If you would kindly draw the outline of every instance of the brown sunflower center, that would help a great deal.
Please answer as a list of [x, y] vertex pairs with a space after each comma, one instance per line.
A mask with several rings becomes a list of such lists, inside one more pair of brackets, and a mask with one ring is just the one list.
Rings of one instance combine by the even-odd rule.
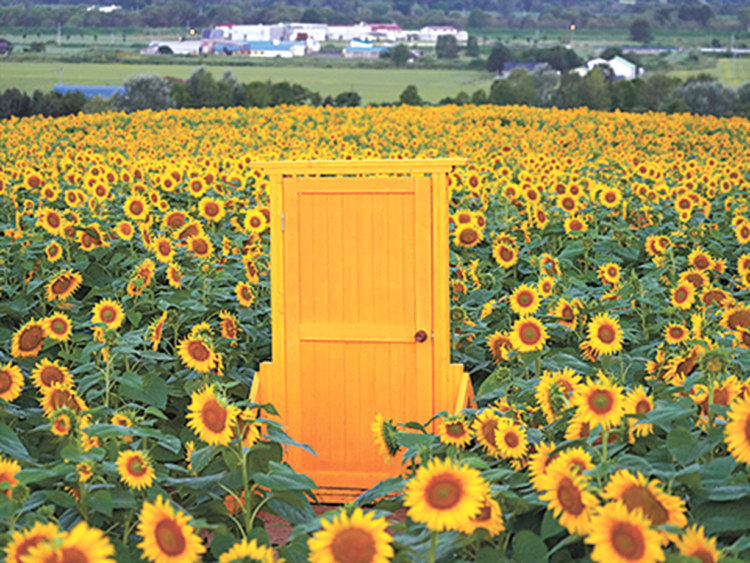
[[61, 223], [61, 221], [60, 216], [55, 213], [50, 213], [47, 217], [47, 222], [50, 227], [55, 228], [59, 227]]
[[208, 246], [205, 240], [198, 238], [193, 240], [192, 247], [195, 253], [199, 255], [205, 255], [208, 251]]
[[62, 275], [55, 279], [50, 287], [52, 293], [56, 295], [61, 295], [68, 291], [68, 289], [72, 286], [73, 282], [72, 276], [66, 275]]
[[599, 340], [605, 344], [612, 344], [616, 339], [616, 331], [612, 325], [608, 324], [604, 324], [598, 328], [597, 332], [597, 336]]
[[583, 225], [580, 220], [576, 219], [574, 219], [569, 223], [569, 227], [571, 231], [578, 231], [582, 230]]
[[590, 408], [597, 414], [604, 414], [608, 413], [613, 409], [614, 399], [611, 392], [607, 390], [596, 390], [589, 396], [588, 403]]
[[180, 555], [185, 551], [186, 545], [186, 541], [182, 531], [177, 522], [169, 518], [163, 518], [156, 526], [154, 532], [154, 539], [159, 549], [168, 556], [173, 557]]
[[168, 227], [174, 229], [181, 228], [185, 223], [185, 218], [182, 214], [178, 213], [173, 213], [167, 217], [166, 223]]
[[635, 414], [645, 414], [651, 411], [651, 406], [648, 400], [642, 399], [636, 404], [635, 409]]
[[466, 228], [461, 231], [459, 238], [460, 242], [465, 245], [469, 245], [473, 244], [477, 241], [479, 236], [477, 231], [471, 228]]
[[696, 256], [693, 262], [694, 266], [701, 270], [709, 267], [710, 263], [707, 257], [706, 256], [701, 254], [701, 255]]
[[479, 512], [473, 519], [474, 521], [479, 522], [485, 522], [491, 519], [492, 512], [490, 504], [485, 501], [481, 507]]
[[53, 391], [50, 397], [50, 404], [54, 411], [64, 406], [71, 406], [73, 400], [69, 393], [65, 390], [58, 389]]
[[671, 338], [677, 340], [681, 339], [684, 335], [684, 329], [681, 327], [670, 327], [669, 331], [670, 335]]
[[78, 548], [76, 547], [64, 547], [62, 551], [59, 561], [63, 561], [66, 563], [88, 563], [92, 560], [88, 555]]
[[204, 208], [205, 214], [210, 217], [213, 217], [219, 214], [220, 210], [219, 205], [214, 202], [207, 202]]
[[531, 345], [536, 344], [540, 340], [541, 336], [541, 332], [539, 329], [539, 327], [532, 323], [527, 323], [522, 326], [520, 333], [520, 338], [523, 343], [527, 345]]
[[8, 372], [9, 371], [4, 369], [0, 371], [0, 394], [4, 393], [10, 389], [13, 383], [13, 379]]
[[159, 253], [163, 255], [169, 255], [172, 249], [171, 244], [167, 241], [160, 241], [159, 245], [158, 246]]
[[260, 218], [256, 217], [252, 217], [249, 222], [249, 223], [252, 228], [258, 228], [261, 224], [261, 222]]
[[676, 290], [675, 295], [675, 300], [677, 303], [681, 303], [687, 300], [688, 294], [687, 290], [685, 288], [681, 287]]
[[188, 344], [187, 349], [189, 356], [196, 361], [200, 362], [204, 362], [208, 360], [211, 356], [210, 350], [208, 348], [202, 341], [198, 340], [191, 340]]
[[115, 321], [117, 317], [117, 313], [114, 307], [108, 306], [101, 309], [100, 317], [104, 323], [109, 324]]
[[372, 535], [366, 531], [358, 528], [347, 528], [337, 533], [334, 538], [331, 544], [331, 550], [335, 561], [342, 563], [367, 563], [372, 561], [376, 554], [376, 547], [374, 539]]
[[68, 326], [66, 322], [60, 319], [54, 319], [49, 325], [51, 332], [57, 335], [63, 335], [67, 330]]
[[20, 350], [24, 352], [32, 351], [41, 346], [44, 339], [44, 332], [43, 328], [37, 325], [35, 325], [28, 328], [22, 332], [18, 340]]
[[58, 367], [53, 365], [51, 366], [46, 366], [41, 370], [40, 375], [40, 379], [42, 383], [46, 386], [50, 386], [54, 383], [64, 381], [64, 372]]
[[252, 299], [252, 294], [249, 288], [245, 287], [241, 287], [241, 295], [244, 300], [248, 301]]
[[454, 423], [447, 424], [445, 428], [448, 435], [456, 438], [463, 437], [465, 433], [464, 426], [459, 422], [452, 422]]
[[557, 488], [557, 497], [560, 504], [565, 512], [576, 516], [582, 513], [584, 509], [580, 491], [573, 481], [568, 477], [564, 477], [560, 482]]
[[615, 193], [613, 192], [607, 192], [604, 198], [608, 203], [612, 203], [616, 201], [617, 197]]
[[426, 489], [426, 500], [431, 508], [441, 510], [446, 510], [452, 508], [459, 503], [463, 492], [463, 488], [459, 480], [454, 476], [450, 474], [441, 474], [433, 477]]
[[131, 458], [128, 462], [127, 467], [128, 473], [133, 476], [138, 477], [143, 476], [147, 472], [148, 468], [147, 464], [145, 464], [143, 459], [139, 456]]
[[729, 390], [723, 387], [719, 387], [714, 390], [713, 400], [714, 404], [724, 406], [728, 405], [729, 401]]
[[668, 519], [668, 513], [651, 492], [648, 488], [639, 485], [637, 486], [632, 486], [623, 493], [622, 500], [630, 512], [636, 509], [641, 509], [645, 517], [651, 521], [652, 525], [657, 526], [666, 523]]
[[626, 559], [633, 560], [639, 560], [643, 555], [645, 551], [645, 544], [643, 535], [640, 529], [634, 525], [626, 522], [619, 522], [612, 528], [611, 535], [611, 541], [614, 551], [620, 556]]
[[698, 548], [688, 555], [692, 557], [698, 558], [702, 563], [716, 563], [716, 560], [713, 555], [710, 551], [704, 548]]
[[570, 305], [565, 305], [562, 310], [560, 315], [563, 320], [570, 322], [575, 319], [574, 318], [575, 314], [573, 309]]
[[201, 411], [201, 419], [203, 424], [211, 431], [215, 433], [220, 433], [224, 431], [226, 427], [227, 415], [226, 409], [215, 399], [209, 399], [204, 405]]
[[131, 203], [129, 207], [130, 211], [133, 215], [139, 215], [144, 212], [144, 207], [143, 203], [137, 200], [132, 202]]
[[512, 260], [514, 256], [514, 254], [512, 250], [505, 246], [502, 246], [499, 251], [499, 255], [502, 260], [507, 262]]
[[518, 304], [524, 307], [529, 307], [533, 303], [534, 299], [533, 295], [529, 292], [525, 291], [519, 294], [517, 300]]
[[490, 444], [493, 448], [497, 447], [495, 432], [497, 428], [497, 421], [493, 419], [482, 422], [481, 431], [483, 437], [486, 442]]
[[730, 314], [728, 318], [727, 323], [730, 329], [735, 330], [742, 328], [750, 327], [750, 310], [740, 310], [734, 312]]
[[516, 433], [511, 431], [512, 432], [506, 432], [504, 436], [504, 441], [507, 446], [511, 448], [515, 448], [519, 445], [520, 441], [519, 437]]

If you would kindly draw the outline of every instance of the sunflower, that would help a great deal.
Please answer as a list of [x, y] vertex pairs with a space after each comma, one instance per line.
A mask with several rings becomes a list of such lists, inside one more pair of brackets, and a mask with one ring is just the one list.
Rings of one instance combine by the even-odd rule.
[[574, 216], [575, 217], [569, 217], [565, 220], [564, 224], [564, 228], [567, 235], [571, 237], [576, 237], [583, 233], [588, 232], [588, 224], [583, 218]]
[[581, 447], [575, 447], [566, 449], [560, 452], [549, 462], [548, 467], [549, 471], [564, 469], [576, 470], [580, 473], [587, 471], [593, 470], [596, 466], [590, 454]]
[[45, 247], [45, 253], [47, 260], [51, 263], [57, 262], [62, 256], [62, 247], [57, 242], [53, 240]]
[[621, 191], [614, 187], [606, 187], [600, 191], [598, 197], [599, 203], [603, 205], [604, 207], [612, 209], [618, 206], [622, 200], [623, 196]]
[[92, 313], [91, 324], [104, 324], [109, 329], [115, 330], [121, 326], [125, 316], [122, 306], [115, 300], [105, 298], [100, 300], [92, 309]]
[[742, 255], [737, 259], [737, 270], [740, 275], [746, 274], [746, 273], [750, 272], [750, 253], [746, 253]]
[[252, 290], [250, 285], [246, 282], [238, 282], [235, 287], [235, 294], [240, 305], [244, 307], [249, 307], [253, 302], [254, 298]]
[[53, 209], [42, 207], [37, 211], [37, 226], [41, 226], [45, 231], [52, 235], [61, 235], [65, 228], [65, 222], [60, 213]]
[[500, 418], [496, 415], [492, 409], [486, 408], [474, 420], [471, 427], [477, 440], [483, 447], [488, 455], [498, 458], [500, 454], [496, 440], [496, 432]]
[[693, 268], [683, 272], [678, 277], [678, 284], [686, 281], [692, 284], [696, 290], [701, 290], [701, 288], [707, 288], [710, 282], [710, 279], [706, 271]]
[[552, 316], [556, 317], [557, 322], [572, 332], [576, 328], [578, 319], [578, 310], [573, 303], [565, 299], [561, 298], [556, 304], [551, 313]]
[[265, 215], [259, 209], [255, 208], [256, 209], [249, 209], [246, 213], [243, 222], [243, 226], [246, 232], [253, 233], [261, 233], [266, 229], [268, 222]]
[[148, 216], [150, 209], [150, 204], [147, 199], [138, 194], [131, 194], [125, 201], [123, 205], [123, 210], [126, 217], [130, 220], [140, 222], [145, 221]]
[[550, 424], [555, 421], [564, 410], [568, 408], [570, 399], [577, 387], [581, 382], [581, 376], [577, 375], [571, 368], [566, 367], [562, 371], [552, 372], [545, 370], [540, 378], [535, 390], [535, 397], [539, 406]]
[[500, 455], [504, 458], [519, 459], [525, 457], [528, 446], [528, 442], [525, 429], [510, 418], [500, 418], [495, 433], [495, 440]]
[[33, 357], [37, 356], [43, 345], [47, 333], [45, 325], [43, 321], [38, 321], [32, 318], [14, 333], [11, 344], [11, 353], [13, 357]]
[[82, 282], [82, 276], [74, 271], [70, 270], [59, 274], [48, 283], [46, 289], [46, 297], [48, 301], [58, 300], [63, 301], [67, 300], [80, 286]]
[[[236, 317], [226, 310], [224, 310], [219, 313], [221, 336], [228, 339], [236, 340], [238, 336], [239, 328]], [[237, 344], [233, 342], [232, 345]]]
[[565, 528], [572, 534], [584, 535], [589, 532], [591, 519], [599, 504], [597, 499], [587, 488], [588, 480], [576, 468], [560, 466], [556, 468], [548, 467], [546, 473], [537, 477], [536, 486], [541, 492], [539, 499], [548, 503], [548, 508]]
[[0, 494], [5, 494], [10, 500], [13, 487], [19, 483], [15, 476], [21, 469], [20, 465], [14, 460], [6, 460], [0, 457], [0, 484], [6, 484], [7, 488], [3, 489], [5, 490], [0, 489]]
[[50, 423], [50, 429], [53, 434], [60, 437], [69, 435], [72, 426], [72, 422], [71, 418], [72, 412], [65, 409], [58, 409], [51, 418]]
[[506, 331], [498, 331], [487, 337], [487, 344], [493, 356], [495, 364], [509, 359], [508, 353], [512, 348], [508, 334]]
[[578, 408], [576, 414], [592, 428], [600, 424], [604, 430], [618, 425], [624, 414], [624, 399], [621, 387], [610, 382], [600, 371], [597, 380], [589, 380], [578, 388], [572, 399], [572, 404]]
[[152, 248], [156, 256], [156, 259], [161, 262], [167, 264], [173, 261], [175, 250], [170, 240], [166, 237], [162, 236], [157, 238], [153, 243]]
[[31, 549], [44, 542], [51, 540], [61, 534], [56, 524], [36, 522], [32, 528], [21, 531], [14, 531], [9, 542], [5, 548], [5, 559], [6, 563], [22, 563], [22, 558], [27, 555]]
[[688, 524], [685, 515], [685, 502], [678, 497], [663, 492], [659, 481], [654, 479], [649, 481], [639, 472], [635, 475], [623, 468], [611, 476], [609, 481], [602, 492], [602, 496], [605, 500], [622, 502], [629, 512], [637, 510], [649, 521], [652, 526], [667, 524], [682, 528]]
[[609, 314], [603, 313], [595, 316], [587, 325], [588, 337], [586, 341], [587, 343], [597, 356], [610, 355], [618, 352], [622, 349], [623, 343], [623, 332], [620, 326], [618, 319], [611, 317]]
[[256, 538], [250, 541], [245, 539], [235, 544], [228, 550], [221, 555], [218, 560], [219, 563], [244, 563], [248, 562], [268, 563], [272, 563], [276, 560], [274, 552], [272, 548], [258, 544]]
[[45, 416], [50, 416], [58, 409], [64, 407], [68, 408], [77, 413], [87, 409], [85, 402], [79, 397], [73, 388], [72, 384], [58, 383], [53, 383], [48, 387], [43, 387], [40, 389], [41, 395], [39, 402], [43, 410]]
[[725, 442], [727, 443], [730, 454], [738, 461], [746, 464], [750, 464], [750, 396], [734, 402], [728, 414], [728, 421], [725, 427]]
[[138, 545], [147, 560], [157, 563], [198, 563], [206, 549], [194, 529], [189, 523], [190, 517], [181, 511], [174, 510], [169, 502], [159, 495], [153, 504], [148, 502], [143, 503], [136, 532], [143, 539]]
[[447, 445], [453, 445], [460, 449], [464, 448], [471, 442], [473, 435], [470, 426], [462, 414], [455, 414], [444, 418], [439, 421], [437, 429], [441, 442]]
[[70, 531], [61, 533], [47, 541], [42, 541], [29, 550], [29, 554], [21, 560], [25, 563], [30, 562], [64, 562], [73, 561], [83, 563], [115, 563], [115, 549], [102, 530], [91, 527], [84, 522], [80, 522]]
[[713, 268], [715, 261], [711, 256], [701, 248], [699, 246], [688, 255], [688, 262], [690, 265], [698, 270], [709, 270]]
[[39, 390], [49, 387], [56, 383], [67, 385], [72, 385], [73, 381], [73, 377], [67, 367], [60, 365], [58, 360], [53, 361], [43, 358], [36, 365], [32, 373], [32, 384]]
[[153, 483], [155, 476], [154, 470], [149, 460], [143, 452], [137, 451], [124, 451], [119, 453], [116, 463], [117, 469], [120, 476], [120, 480], [129, 487], [140, 490], [150, 487]]
[[682, 282], [677, 285], [671, 294], [670, 302], [675, 307], [684, 310], [688, 310], [692, 306], [695, 299], [696, 293], [695, 287], [689, 282]]
[[8, 402], [12, 402], [20, 395], [24, 385], [24, 377], [20, 367], [16, 366], [11, 362], [7, 362], [4, 366], [0, 367], [0, 398]]
[[[130, 416], [126, 415], [122, 413], [114, 413], [110, 419], [110, 423], [114, 425], [129, 428], [133, 427], [133, 422]], [[120, 435], [120, 438], [125, 442], [132, 442], [134, 436], [130, 435]]]
[[525, 317], [515, 321], [512, 327], [510, 335], [510, 340], [512, 345], [515, 350], [522, 353], [542, 350], [548, 336], [546, 329], [540, 321], [533, 317]]
[[604, 284], [608, 284], [612, 286], [619, 285], [621, 273], [620, 266], [615, 263], [609, 262], [600, 266], [597, 271], [600, 281]]
[[478, 470], [464, 465], [459, 465], [449, 458], [444, 460], [433, 458], [425, 465], [418, 468], [413, 478], [406, 483], [404, 494], [404, 504], [407, 508], [407, 515], [414, 521], [424, 523], [428, 529], [435, 531], [450, 530], [458, 530], [468, 524], [470, 519], [476, 516], [480, 511], [484, 500], [490, 493], [489, 485], [481, 476]]
[[181, 271], [178, 266], [174, 264], [170, 264], [167, 268], [166, 273], [167, 279], [169, 286], [175, 289], [180, 289], [182, 284], [183, 275]]
[[488, 496], [483, 500], [477, 515], [470, 518], [467, 524], [458, 529], [463, 533], [469, 535], [480, 529], [485, 530], [490, 537], [494, 537], [505, 529], [501, 508], [498, 503], [492, 497]]
[[200, 391], [191, 393], [187, 426], [196, 432], [199, 438], [210, 445], [226, 445], [230, 443], [234, 434], [238, 411], [237, 407], [226, 405], [224, 400], [216, 397], [213, 385], [207, 385]]
[[557, 448], [554, 442], [547, 443], [542, 441], [537, 445], [532, 447], [534, 451], [530, 454], [528, 463], [530, 480], [535, 490], [541, 491], [538, 485], [539, 479], [547, 473], [547, 469], [550, 464], [559, 454], [555, 453]]
[[42, 320], [45, 326], [46, 334], [50, 339], [61, 342], [64, 342], [68, 340], [72, 332], [72, 320], [64, 313], [60, 312], [56, 312]]
[[484, 240], [484, 232], [473, 223], [468, 224], [461, 224], [456, 229], [453, 236], [453, 242], [456, 246], [467, 247], [475, 247]]
[[689, 331], [684, 325], [676, 323], [668, 323], [664, 328], [664, 337], [666, 342], [672, 345], [681, 343], [689, 339], [690, 335]]
[[349, 516], [344, 509], [330, 521], [322, 520], [322, 529], [316, 532], [308, 541], [308, 546], [310, 551], [309, 562], [314, 563], [386, 563], [394, 556], [394, 551], [391, 545], [392, 539], [390, 535], [386, 530], [390, 523], [384, 518], [377, 518], [371, 513], [365, 514], [361, 508], [356, 508]]
[[720, 553], [716, 546], [716, 538], [707, 538], [704, 533], [704, 528], [693, 525], [685, 529], [681, 537], [674, 542], [681, 555], [698, 559], [703, 563], [717, 563], [720, 557]]
[[533, 286], [526, 284], [522, 284], [515, 289], [509, 297], [511, 309], [517, 314], [522, 317], [532, 315], [538, 310], [540, 303], [540, 299], [536, 290]]
[[602, 509], [592, 521], [589, 534], [584, 541], [594, 546], [591, 558], [594, 562], [609, 563], [654, 563], [664, 560], [664, 555], [661, 545], [661, 537], [659, 532], [650, 528], [648, 519], [639, 511], [630, 512], [622, 502], [615, 502], [609, 504]]
[[203, 235], [196, 235], [188, 239], [188, 250], [192, 252], [195, 257], [202, 259], [206, 259], [210, 258], [214, 250], [213, 244], [207, 236]]
[[536, 288], [541, 298], [545, 298], [549, 297], [552, 293], [554, 289], [555, 284], [557, 281], [554, 277], [550, 276], [542, 276], [536, 284]]
[[739, 244], [745, 244], [750, 243], [750, 222], [745, 221], [736, 225], [735, 229], [735, 233], [736, 239]]
[[396, 428], [390, 419], [386, 421], [383, 417], [381, 413], [377, 413], [374, 420], [371, 425], [371, 430], [375, 444], [378, 447], [380, 455], [384, 456], [387, 462], [392, 457], [396, 456], [401, 448], [396, 440]]
[[153, 352], [157, 350], [160, 344], [163, 335], [164, 327], [168, 317], [168, 313], [165, 309], [156, 321], [149, 325], [146, 334], [150, 341]]
[[237, 433], [241, 440], [242, 447], [247, 448], [251, 448], [261, 437], [261, 425], [255, 422], [257, 417], [256, 416], [251, 409], [245, 409], [238, 414], [237, 423]]
[[205, 197], [200, 200], [198, 207], [200, 216], [206, 220], [217, 223], [225, 216], [226, 210], [223, 202], [209, 197]]
[[[645, 414], [653, 410], [653, 405], [652, 398], [648, 396], [644, 387], [639, 386], [625, 396], [625, 414], [640, 415]], [[633, 418], [628, 418], [629, 432], [629, 439], [632, 443], [636, 437], [644, 437], [652, 433], [653, 429], [653, 425]]]
[[518, 261], [518, 252], [515, 246], [504, 242], [494, 244], [492, 251], [492, 255], [499, 266], [505, 269], [511, 268]]
[[211, 344], [202, 338], [189, 336], [182, 339], [178, 345], [178, 353], [183, 363], [186, 367], [194, 370], [199, 373], [207, 373], [214, 367], [216, 359], [216, 355]]
[[128, 221], [123, 220], [117, 223], [114, 229], [116, 235], [121, 239], [127, 241], [131, 240], [135, 234], [135, 230], [132, 224]]

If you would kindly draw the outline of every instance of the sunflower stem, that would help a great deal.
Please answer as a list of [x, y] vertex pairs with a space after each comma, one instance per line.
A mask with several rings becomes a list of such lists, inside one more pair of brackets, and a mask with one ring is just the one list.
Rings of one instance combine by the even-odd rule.
[[607, 449], [609, 434], [609, 429], [602, 429], [602, 461], [606, 463], [607, 457]]
[[431, 541], [430, 546], [429, 557], [428, 561], [431, 563], [435, 563], [436, 559], [436, 554], [438, 542], [438, 531], [432, 531], [431, 536]]
[[[245, 530], [246, 534], [250, 534], [258, 508], [258, 506], [251, 516], [248, 505], [250, 497], [249, 486], [247, 462], [247, 456], [243, 450], [242, 445], [238, 443], [241, 465], [243, 488], [243, 497], [242, 501], [243, 515], [245, 522]], [[258, 504], [261, 506], [263, 502]]]

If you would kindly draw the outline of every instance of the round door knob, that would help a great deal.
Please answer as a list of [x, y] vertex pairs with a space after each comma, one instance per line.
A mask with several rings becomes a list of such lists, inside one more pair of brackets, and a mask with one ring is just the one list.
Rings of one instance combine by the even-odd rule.
[[423, 342], [427, 340], [427, 334], [424, 330], [420, 330], [415, 333], [414, 338], [416, 342]]

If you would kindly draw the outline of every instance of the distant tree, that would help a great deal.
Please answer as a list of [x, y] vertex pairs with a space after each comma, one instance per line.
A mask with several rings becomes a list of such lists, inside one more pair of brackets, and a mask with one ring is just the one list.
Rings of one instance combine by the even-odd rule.
[[436, 51], [437, 58], [456, 58], [459, 52], [459, 48], [456, 36], [447, 34], [438, 36], [435, 49]]
[[272, 104], [271, 103], [270, 84], [258, 81], [254, 81], [243, 85], [242, 105], [246, 107], [266, 107]]
[[399, 43], [390, 49], [390, 57], [392, 64], [398, 67], [404, 66], [412, 57], [411, 50], [407, 45], [402, 43]]
[[582, 79], [583, 90], [581, 98], [581, 105], [584, 105], [591, 109], [598, 110], [605, 110], [610, 109], [611, 103], [611, 95], [607, 79], [600, 68], [595, 68]]
[[553, 105], [563, 108], [577, 107], [582, 105], [581, 100], [583, 97], [583, 78], [575, 72], [566, 72], [561, 75], [560, 84], [555, 94]]
[[561, 46], [557, 46], [549, 48], [527, 50], [522, 55], [521, 60], [535, 62], [545, 62], [553, 69], [560, 72], [564, 72], [582, 65], [583, 61], [574, 50]]
[[606, 60], [610, 60], [616, 56], [622, 57], [623, 53], [622, 49], [617, 46], [609, 46], [600, 53], [599, 57], [600, 57]]
[[192, 72], [184, 84], [187, 90], [188, 96], [188, 103], [184, 106], [196, 108], [216, 106], [220, 104], [218, 86], [211, 72], [206, 67], [202, 66]]
[[637, 78], [633, 80], [621, 80], [613, 83], [611, 88], [612, 108], [624, 111], [631, 111], [636, 107], [638, 90], [643, 83], [641, 79]]
[[337, 95], [332, 101], [332, 105], [336, 107], [356, 107], [361, 105], [361, 96], [357, 92], [352, 91], [348, 92], [343, 92]]
[[467, 20], [467, 28], [473, 29], [487, 27], [488, 18], [488, 14], [482, 10], [478, 8], [473, 8], [470, 13]]
[[86, 103], [86, 98], [82, 92], [78, 91], [70, 92], [63, 95], [60, 101], [62, 114], [67, 115], [75, 114], [83, 110]]
[[702, 27], [706, 27], [709, 21], [714, 16], [713, 12], [709, 6], [704, 4], [694, 3], [696, 4], [681, 4], [678, 10], [678, 19], [685, 21], [693, 21], [697, 23]]
[[642, 111], [659, 111], [665, 109], [665, 106], [672, 93], [681, 83], [680, 79], [668, 77], [666, 74], [658, 73], [649, 76], [642, 81], [636, 93], [636, 104], [635, 109]]
[[631, 24], [629, 30], [630, 38], [634, 41], [642, 43], [650, 43], [653, 39], [653, 34], [650, 21], [644, 18], [636, 18]]
[[479, 105], [488, 104], [488, 97], [486, 92], [482, 89], [477, 89], [471, 96], [470, 100], [472, 104]]
[[27, 94], [15, 88], [11, 88], [4, 91], [0, 97], [0, 119], [8, 118], [12, 116], [23, 117], [30, 115], [31, 107], [31, 100]]
[[318, 9], [314, 7], [307, 7], [302, 14], [301, 21], [308, 23], [323, 23], [324, 19]]
[[478, 42], [477, 38], [473, 36], [469, 36], [465, 50], [465, 54], [469, 57], [475, 57], [473, 58], [479, 57], [480, 53]]
[[560, 82], [560, 77], [558, 73], [551, 69], [542, 69], [533, 73], [533, 81], [534, 87], [537, 93], [538, 101], [539, 105], [545, 106], [549, 106], [553, 105], [554, 96]]
[[166, 79], [155, 73], [142, 73], [127, 80], [124, 85], [126, 94], [116, 94], [112, 101], [113, 107], [123, 111], [130, 112], [147, 109], [158, 110], [166, 109], [174, 105], [171, 94], [171, 88], [169, 83]]
[[737, 106], [736, 110], [738, 115], [750, 118], [750, 82], [746, 82], [737, 89]]
[[486, 69], [491, 72], [498, 74], [502, 73], [505, 63], [510, 57], [510, 52], [508, 48], [501, 43], [496, 43], [493, 47], [486, 63]]
[[534, 86], [534, 79], [530, 72], [524, 69], [519, 68], [511, 71], [507, 78], [494, 81], [490, 89], [489, 98], [489, 102], [500, 105], [509, 105], [513, 104], [534, 106], [539, 104], [538, 94]]
[[419, 94], [416, 86], [412, 85], [408, 85], [401, 93], [399, 97], [399, 103], [405, 105], [413, 105], [418, 106], [423, 104], [423, 101]]
[[738, 104], [738, 95], [734, 90], [726, 87], [715, 81], [699, 81], [687, 83], [675, 90], [671, 96], [675, 99], [680, 99], [684, 101], [688, 111], [703, 115], [728, 116], [734, 113]]

